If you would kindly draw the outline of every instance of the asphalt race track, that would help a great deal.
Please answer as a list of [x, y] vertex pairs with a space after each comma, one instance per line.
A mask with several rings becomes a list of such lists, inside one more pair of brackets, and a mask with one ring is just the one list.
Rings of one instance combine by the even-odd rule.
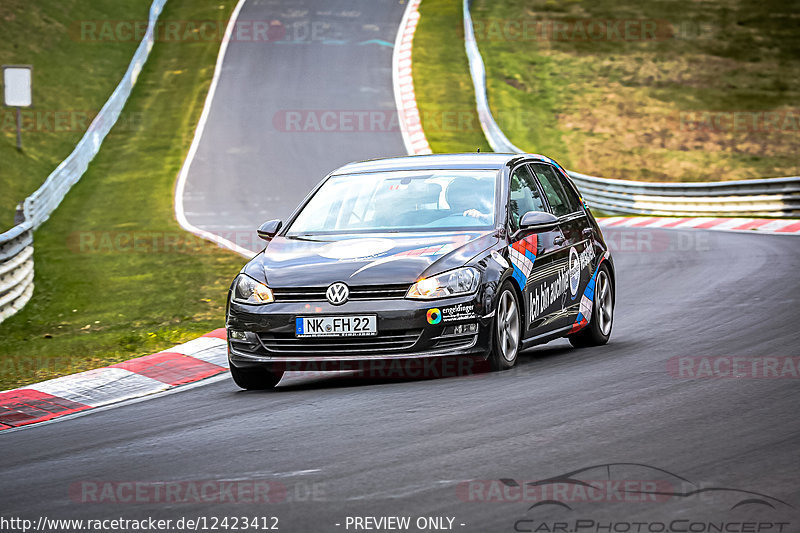
[[[796, 412], [800, 390], [797, 378], [679, 378], [668, 372], [668, 361], [675, 356], [797, 356], [796, 310], [800, 295], [796, 274], [800, 251], [793, 237], [694, 231], [608, 229], [605, 233], [614, 247], [619, 275], [616, 322], [609, 346], [575, 351], [564, 340], [534, 349], [520, 358], [519, 367], [507, 373], [425, 380], [295, 377], [272, 392], [241, 392], [228, 380], [85, 416], [2, 435], [0, 490], [5, 516], [70, 518], [276, 515], [283, 531], [336, 531], [347, 515], [455, 516], [463, 531], [511, 531], [519, 518], [603, 517], [616, 520], [703, 516], [714, 505], [690, 499], [657, 504], [590, 502], [572, 513], [562, 508], [527, 510], [531, 503], [468, 501], [458, 489], [460, 480], [538, 480], [601, 463], [640, 463], [664, 469], [696, 483], [760, 492], [795, 506], [787, 509], [724, 506], [723, 516], [737, 518], [787, 512], [798, 521], [800, 418]], [[69, 491], [78, 482], [243, 480], [272, 480], [285, 486], [287, 500], [275, 504], [219, 503], [83, 503]]]
[[[229, 45], [205, 129], [188, 174], [184, 196], [186, 217], [193, 225], [242, 243], [244, 247], [257, 250], [258, 243], [248, 238], [261, 223], [272, 218], [286, 218], [294, 208], [327, 173], [350, 161], [406, 154], [398, 126], [392, 83], [392, 48], [405, 6], [393, 0], [345, 1], [249, 0], [244, 4], [236, 24], [243, 29], [241, 39], [234, 36]], [[254, 22], [275, 21], [267, 40], [253, 41]]]
[[[347, 516], [405, 516], [454, 518], [452, 529], [467, 532], [554, 530], [554, 523], [571, 523], [560, 531], [638, 531], [623, 524], [671, 520], [759, 521], [785, 533], [800, 531], [800, 380], [794, 377], [686, 377], [677, 372], [677, 358], [731, 362], [734, 357], [797, 357], [800, 247], [793, 236], [610, 227], [604, 231], [614, 253], [618, 277], [616, 319], [609, 345], [576, 351], [562, 340], [525, 352], [513, 371], [425, 380], [289, 375], [275, 391], [243, 392], [227, 378], [149, 399], [0, 435], [0, 499], [3, 516], [56, 519], [278, 517], [281, 531], [346, 531]], [[295, 44], [232, 42], [205, 133], [187, 183], [186, 209], [190, 222], [214, 232], [248, 231], [267, 218], [283, 217], [324, 173], [349, 160], [404, 153], [399, 132], [287, 132], [274, 129], [273, 117], [283, 109], [393, 109], [390, 66], [391, 48], [368, 39], [392, 42], [405, 5], [395, 2], [325, 2], [323, 16], [307, 3], [248, 1], [239, 19], [344, 20], [323, 41]], [[656, 478], [687, 497], [657, 496], [643, 503], [613, 496], [600, 501], [574, 496], [567, 508], [511, 495], [480, 502], [487, 491], [613, 462], [642, 464], [593, 469], [584, 479], [641, 482]], [[132, 496], [126, 482], [181, 484], [182, 490], [212, 482], [271, 482], [273, 500], [249, 504], [252, 495], [239, 495], [234, 501], [200, 500], [184, 492], [177, 501], [166, 496]], [[604, 529], [574, 527], [576, 519], [623, 526]], [[695, 486], [734, 489], [689, 494]]]

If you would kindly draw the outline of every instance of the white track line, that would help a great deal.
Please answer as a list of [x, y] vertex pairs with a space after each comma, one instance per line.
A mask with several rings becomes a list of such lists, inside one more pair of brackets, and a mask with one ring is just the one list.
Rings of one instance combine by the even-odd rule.
[[184, 213], [183, 196], [186, 182], [190, 168], [195, 156], [206, 125], [217, 87], [227, 49], [232, 33], [240, 12], [246, 0], [239, 0], [231, 15], [223, 37], [210, 87], [205, 101], [203, 110], [197, 125], [192, 143], [176, 182], [174, 200], [174, 209], [177, 222], [185, 230], [238, 253], [248, 258], [253, 257], [253, 252], [223, 237], [197, 227], [190, 223]]

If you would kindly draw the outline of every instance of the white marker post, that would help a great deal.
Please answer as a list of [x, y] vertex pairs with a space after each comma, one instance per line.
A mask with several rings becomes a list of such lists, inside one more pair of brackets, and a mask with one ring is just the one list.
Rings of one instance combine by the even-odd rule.
[[32, 104], [32, 71], [33, 67], [30, 65], [3, 65], [4, 102], [5, 106], [12, 107], [16, 107], [16, 123], [17, 145], [18, 150], [22, 150], [21, 125], [21, 107], [30, 107]]

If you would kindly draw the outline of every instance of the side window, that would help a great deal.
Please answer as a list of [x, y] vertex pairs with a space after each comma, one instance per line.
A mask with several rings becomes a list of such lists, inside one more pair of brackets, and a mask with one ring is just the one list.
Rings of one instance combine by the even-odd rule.
[[567, 180], [562, 173], [557, 170], [553, 170], [557, 177], [565, 193], [571, 212], [580, 211], [582, 206], [582, 203], [574, 188]]
[[579, 210], [579, 202], [577, 197], [570, 187], [566, 187], [562, 183], [562, 178], [558, 176], [554, 168], [549, 165], [543, 164], [533, 164], [531, 166], [542, 187], [542, 188], [554, 215], [560, 217], [574, 212]]
[[546, 211], [544, 204], [540, 195], [534, 179], [526, 165], [521, 165], [512, 171], [510, 180], [508, 213], [511, 230], [515, 231], [519, 229], [519, 220], [526, 213], [530, 211]]

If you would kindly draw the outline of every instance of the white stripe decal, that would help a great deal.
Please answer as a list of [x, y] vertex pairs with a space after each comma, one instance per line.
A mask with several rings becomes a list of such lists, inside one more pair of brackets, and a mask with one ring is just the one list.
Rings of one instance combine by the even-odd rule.
[[190, 355], [195, 358], [228, 369], [227, 346], [224, 340], [223, 345], [214, 347]]
[[759, 230], [763, 231], [772, 232], [776, 231], [782, 228], [792, 224], [796, 222], [795, 220], [776, 220], [760, 227]]
[[660, 227], [671, 222], [673, 222], [677, 219], [671, 218], [659, 218], [647, 224], [646, 227]]
[[214, 337], [200, 337], [163, 351], [165, 352], [180, 353], [185, 355], [192, 356], [197, 353], [212, 348], [224, 347], [226, 344], [226, 340]]
[[607, 217], [609, 218], [604, 218], [598, 219], [598, 223], [602, 226], [609, 226], [619, 221], [624, 219], [624, 217]]
[[713, 229], [726, 230], [733, 229], [753, 221], [753, 219], [749, 218], [742, 218], [740, 219], [728, 219], [721, 223], [717, 225], [715, 225]]
[[692, 228], [699, 225], [709, 221], [714, 220], [714, 217], [699, 217], [697, 218], [693, 218], [679, 224], [674, 227], [678, 229], [687, 228]]

